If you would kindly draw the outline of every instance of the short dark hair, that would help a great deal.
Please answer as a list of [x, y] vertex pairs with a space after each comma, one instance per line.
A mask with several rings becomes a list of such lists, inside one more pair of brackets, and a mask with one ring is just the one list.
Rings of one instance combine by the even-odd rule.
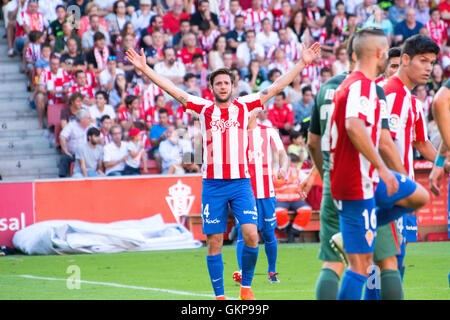
[[104, 34], [102, 32], [98, 31], [94, 34], [94, 42], [101, 40], [105, 40], [106, 38]]
[[284, 91], [281, 91], [275, 95], [278, 96], [282, 96], [283, 99], [287, 98], [286, 97], [286, 93], [285, 95]]
[[332, 72], [330, 68], [325, 66], [325, 67], [322, 68], [320, 72], [321, 77], [325, 72], [330, 72], [330, 73]]
[[112, 118], [107, 114], [103, 115], [100, 119], [100, 123], [103, 123], [105, 120], [110, 119]]
[[298, 155], [291, 153], [289, 153], [288, 156], [290, 160], [290, 162], [295, 163], [299, 163], [300, 161], [300, 157]]
[[89, 137], [94, 136], [100, 136], [101, 133], [100, 130], [95, 127], [92, 127], [88, 129], [87, 134], [87, 138], [89, 142]]
[[296, 130], [292, 131], [291, 130], [290, 136], [289, 134], [290, 138], [291, 142], [292, 142], [299, 137], [303, 135], [298, 131], [294, 131]]
[[168, 109], [164, 108], [160, 108], [158, 112], [161, 116], [161, 114], [165, 114], [169, 115], [169, 113]]
[[234, 79], [234, 74], [227, 68], [217, 68], [219, 69], [215, 69], [214, 71], [210, 73], [209, 80], [209, 81], [212, 87], [214, 82], [215, 77], [216, 77], [221, 74], [224, 74], [229, 76], [232, 84], [234, 83], [235, 77]]
[[66, 7], [65, 6], [60, 4], [61, 5], [57, 5], [55, 9], [55, 11], [56, 11], [61, 8], [63, 8], [66, 12]]
[[74, 75], [75, 75], [75, 80], [77, 78], [80, 73], [87, 73], [83, 70], [77, 70]]
[[434, 40], [426, 36], [418, 34], [411, 37], [406, 40], [403, 45], [401, 51], [402, 56], [406, 54], [412, 59], [417, 55], [429, 53], [433, 53], [437, 56], [439, 55], [440, 49]]
[[429, 12], [430, 18], [432, 14], [436, 11], [440, 12], [439, 8], [438, 7], [434, 7], [430, 9]]
[[306, 93], [308, 91], [312, 91], [312, 88], [310, 86], [306, 86], [302, 88], [302, 95]]
[[401, 49], [398, 47], [393, 47], [389, 49], [388, 56], [388, 60], [390, 60], [392, 58], [396, 57], [400, 57], [401, 55]]
[[192, 73], [189, 72], [185, 74], [183, 78], [184, 82], [186, 82], [190, 80], [192, 78], [196, 78], [196, 76]]
[[194, 61], [198, 59], [201, 59], [203, 61], [204, 59], [203, 54], [199, 53], [195, 53], [193, 56], [192, 61]]
[[273, 75], [277, 72], [281, 74], [281, 71], [279, 69], [275, 68], [274, 68], [270, 70], [267, 76], [269, 80], [273, 77]]
[[125, 101], [124, 101], [128, 109], [128, 105], [129, 107], [133, 102], [134, 100], [138, 99], [138, 97], [134, 95], [129, 95], [125, 97]]
[[70, 97], [69, 100], [69, 104], [72, 104], [75, 100], [79, 98], [79, 99], [83, 100], [84, 99], [84, 95], [78, 92], [74, 92]]
[[98, 95], [102, 95], [107, 102], [108, 102], [109, 98], [109, 96], [107, 92], [102, 90], [98, 91], [95, 95], [96, 98]]

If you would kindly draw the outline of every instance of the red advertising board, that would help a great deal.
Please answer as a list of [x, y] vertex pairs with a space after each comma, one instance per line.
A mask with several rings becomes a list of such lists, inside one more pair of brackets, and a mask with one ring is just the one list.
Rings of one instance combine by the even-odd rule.
[[6, 183], [0, 184], [0, 245], [12, 247], [12, 238], [15, 232], [26, 227], [34, 223], [33, 200], [33, 183], [29, 182], [27, 183]]
[[417, 222], [419, 226], [447, 225], [448, 215], [447, 209], [448, 195], [448, 174], [442, 182], [440, 196], [436, 196], [431, 193], [429, 186], [429, 177], [430, 171], [433, 165], [430, 161], [415, 161], [414, 165], [415, 171], [415, 180], [427, 189], [430, 195], [430, 199], [429, 203], [417, 212]]
[[164, 221], [170, 223], [181, 221], [180, 217], [192, 213], [200, 213], [201, 207], [201, 176], [193, 176], [188, 175], [179, 177], [162, 176], [127, 178], [116, 178], [73, 180], [35, 181], [36, 222], [48, 220], [62, 219], [67, 220], [80, 220], [90, 222], [106, 223], [123, 220], [141, 219], [161, 213]]

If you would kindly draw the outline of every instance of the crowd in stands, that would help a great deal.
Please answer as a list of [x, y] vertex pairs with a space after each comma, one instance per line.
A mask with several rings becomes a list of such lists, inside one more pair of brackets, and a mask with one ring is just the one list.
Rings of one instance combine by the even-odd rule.
[[[434, 144], [439, 142], [439, 135], [430, 111], [433, 95], [450, 74], [450, 49], [449, 44], [450, 0], [397, 0], [393, 1], [357, 0], [220, 0], [212, 2], [201, 0], [39, 0], [3, 0], [3, 14], [7, 28], [9, 56], [19, 55], [23, 57], [22, 71], [29, 76], [30, 106], [36, 109], [40, 126], [53, 132], [62, 154], [59, 170], [60, 177], [76, 176], [148, 174], [147, 158], [156, 162], [158, 172], [172, 174], [199, 172], [200, 166], [192, 162], [202, 145], [199, 120], [185, 113], [178, 102], [133, 68], [124, 53], [129, 49], [144, 50], [148, 63], [157, 73], [167, 77], [190, 94], [209, 99], [215, 99], [208, 85], [208, 74], [217, 67], [229, 67], [236, 76], [235, 97], [263, 90], [294, 65], [301, 57], [302, 44], [308, 47], [317, 40], [322, 46], [321, 56], [303, 70], [290, 86], [273, 98], [258, 116], [259, 123], [277, 128], [289, 152], [298, 155], [301, 166], [310, 166], [304, 143], [315, 96], [323, 82], [349, 69], [349, 63], [346, 51], [347, 40], [354, 31], [364, 27], [375, 26], [384, 30], [392, 47], [401, 45], [406, 38], [419, 33], [429, 35], [442, 49], [427, 86], [419, 86], [413, 91], [424, 104], [425, 113], [429, 120], [429, 134]], [[57, 105], [62, 108], [57, 123], [50, 123], [48, 115]]]

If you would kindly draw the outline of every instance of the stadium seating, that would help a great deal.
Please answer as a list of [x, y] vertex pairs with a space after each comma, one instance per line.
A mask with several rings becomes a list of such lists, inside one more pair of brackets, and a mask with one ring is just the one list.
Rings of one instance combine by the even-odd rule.
[[[148, 173], [146, 174], [158, 174], [160, 173], [157, 162], [155, 160], [151, 159], [147, 159], [147, 163]], [[140, 166], [141, 172], [141, 174], [145, 174], [143, 171], [144, 165], [143, 167], [143, 163], [141, 163], [141, 168]]]
[[55, 142], [57, 146], [60, 146], [59, 139], [59, 135], [62, 129], [61, 128], [60, 116], [61, 112], [62, 109], [68, 105], [65, 104], [49, 104], [47, 107], [47, 113], [48, 125], [49, 127], [53, 126], [54, 128]]
[[426, 239], [426, 241], [447, 241], [449, 240], [448, 233], [446, 232], [441, 232], [439, 233], [431, 233], [427, 234]]

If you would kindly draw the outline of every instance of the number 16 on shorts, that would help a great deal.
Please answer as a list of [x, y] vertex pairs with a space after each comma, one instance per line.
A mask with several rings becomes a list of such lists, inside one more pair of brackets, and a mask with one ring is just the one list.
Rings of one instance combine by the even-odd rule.
[[367, 200], [334, 201], [339, 213], [340, 224], [342, 233], [345, 251], [350, 254], [363, 253], [373, 253], [375, 244], [377, 223], [375, 203], [373, 199], [365, 199]]

